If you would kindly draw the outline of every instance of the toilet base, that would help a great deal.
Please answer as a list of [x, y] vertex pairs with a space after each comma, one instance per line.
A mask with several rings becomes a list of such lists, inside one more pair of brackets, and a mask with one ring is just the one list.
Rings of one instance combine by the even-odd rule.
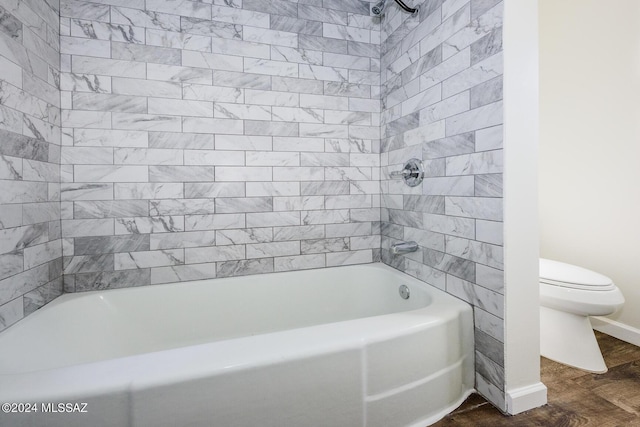
[[540, 306], [541, 346], [540, 351], [542, 356], [557, 362], [595, 373], [604, 373], [608, 371], [588, 317], [565, 312], [542, 306]]

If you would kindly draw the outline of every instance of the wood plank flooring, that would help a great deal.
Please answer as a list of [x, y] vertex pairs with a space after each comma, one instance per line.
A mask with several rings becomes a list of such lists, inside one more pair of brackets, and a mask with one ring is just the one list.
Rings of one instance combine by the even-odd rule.
[[592, 374], [557, 363], [541, 357], [541, 380], [548, 388], [548, 405], [513, 416], [505, 416], [478, 395], [472, 395], [455, 411], [437, 423], [433, 427], [557, 427], [640, 427], [640, 348], [596, 331], [596, 335], [609, 371], [601, 375]]

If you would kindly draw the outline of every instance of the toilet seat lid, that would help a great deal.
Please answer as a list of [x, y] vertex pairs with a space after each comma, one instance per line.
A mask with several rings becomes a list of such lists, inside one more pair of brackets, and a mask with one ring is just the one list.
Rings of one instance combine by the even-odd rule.
[[552, 260], [540, 258], [540, 282], [552, 285], [581, 289], [598, 290], [609, 290], [615, 287], [611, 279], [603, 275], [581, 267]]

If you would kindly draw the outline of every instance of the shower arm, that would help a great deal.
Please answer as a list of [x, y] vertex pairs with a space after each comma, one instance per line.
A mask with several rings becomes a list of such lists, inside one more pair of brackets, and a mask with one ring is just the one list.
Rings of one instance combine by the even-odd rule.
[[[385, 7], [387, 0], [380, 0], [379, 2], [371, 6], [371, 13], [375, 16], [383, 16]], [[405, 4], [403, 0], [394, 0], [400, 7], [404, 11], [415, 15], [418, 11], [418, 7], [414, 8], [409, 7]]]
[[404, 10], [409, 13], [413, 14], [417, 12], [418, 10], [418, 8], [411, 8], [405, 4], [402, 0], [395, 0], [396, 3]]
[[418, 11], [418, 7], [414, 8], [408, 6], [401, 0], [395, 0], [396, 3], [406, 12], [412, 13], [416, 13]]

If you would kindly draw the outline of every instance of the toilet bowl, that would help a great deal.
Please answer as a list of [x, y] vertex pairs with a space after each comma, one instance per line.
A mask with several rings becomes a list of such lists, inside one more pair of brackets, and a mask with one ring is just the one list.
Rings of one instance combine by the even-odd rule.
[[595, 373], [605, 373], [607, 369], [588, 316], [603, 316], [611, 314], [623, 306], [625, 300], [622, 294], [610, 278], [578, 266], [541, 258], [539, 279], [540, 291], [541, 355], [557, 362]]

